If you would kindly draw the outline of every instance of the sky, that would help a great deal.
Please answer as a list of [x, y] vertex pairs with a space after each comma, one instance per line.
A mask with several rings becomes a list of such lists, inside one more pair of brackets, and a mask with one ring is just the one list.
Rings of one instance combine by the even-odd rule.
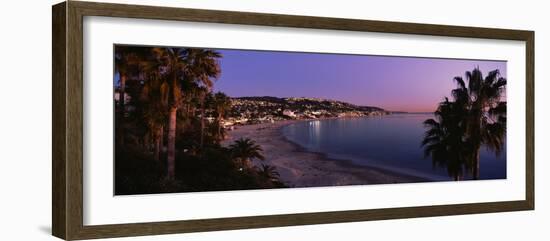
[[479, 67], [484, 76], [490, 71], [499, 69], [502, 76], [506, 78], [506, 61], [469, 60], [380, 56], [286, 52], [239, 50], [218, 50], [223, 56], [220, 60], [222, 73], [214, 86], [214, 91], [222, 91], [232, 97], [255, 96], [298, 97], [309, 97], [330, 99], [343, 101], [358, 105], [376, 106], [391, 111], [424, 112], [433, 112], [437, 106], [456, 86], [453, 80], [455, 76], [464, 76], [465, 72]]

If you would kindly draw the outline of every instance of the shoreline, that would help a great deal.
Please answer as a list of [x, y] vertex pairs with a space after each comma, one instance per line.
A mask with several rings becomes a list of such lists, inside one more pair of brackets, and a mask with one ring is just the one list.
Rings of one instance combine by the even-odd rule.
[[351, 160], [330, 158], [326, 153], [316, 152], [310, 151], [298, 144], [287, 139], [282, 132], [283, 127], [291, 124], [311, 120], [285, 120], [272, 123], [266, 123], [238, 126], [233, 130], [228, 131], [228, 138], [222, 142], [222, 146], [227, 146], [235, 140], [244, 137], [250, 138], [262, 147], [265, 161], [253, 160], [252, 163], [257, 166], [264, 164], [275, 166], [280, 174], [280, 180], [290, 187], [310, 187], [331, 186], [354, 185], [377, 184], [405, 183], [424, 182], [429, 181], [428, 179], [395, 172], [376, 167], [355, 164]]

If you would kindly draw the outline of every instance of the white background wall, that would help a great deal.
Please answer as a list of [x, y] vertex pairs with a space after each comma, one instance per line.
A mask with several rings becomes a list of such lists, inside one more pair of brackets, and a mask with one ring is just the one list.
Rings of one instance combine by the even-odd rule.
[[[550, 89], [543, 73], [550, 64], [550, 35], [548, 6], [542, 1], [482, 1], [472, 0], [450, 1], [425, 0], [407, 1], [388, 0], [375, 2], [343, 0], [334, 1], [304, 0], [253, 1], [241, 0], [226, 1], [220, 0], [182, 1], [167, 0], [154, 2], [194, 8], [263, 12], [413, 22], [535, 30], [536, 34], [536, 151], [536, 210], [527, 212], [503, 213], [351, 223], [233, 231], [127, 238], [119, 240], [186, 240], [190, 241], [245, 240], [379, 240], [466, 240], [547, 240], [550, 236], [547, 229], [550, 221], [550, 177], [546, 172], [550, 169], [548, 143], [543, 137], [550, 133], [547, 125], [550, 109], [545, 106], [546, 98], [544, 91]], [[51, 229], [51, 63], [51, 5], [58, 1], [5, 1], [0, 9], [0, 159], [0, 240], [57, 240], [49, 234]], [[144, 3], [149, 1], [134, 0], [125, 2]]]

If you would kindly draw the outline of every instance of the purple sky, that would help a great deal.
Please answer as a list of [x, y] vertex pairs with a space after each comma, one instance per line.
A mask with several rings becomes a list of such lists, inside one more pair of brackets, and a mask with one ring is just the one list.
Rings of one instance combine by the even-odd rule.
[[294, 52], [252, 51], [238, 50], [218, 50], [224, 56], [220, 61], [222, 68], [222, 73], [215, 85], [214, 90], [224, 92], [232, 97], [252, 96], [307, 97], [325, 98], [344, 101], [359, 105], [375, 106], [394, 111], [427, 112], [434, 111], [438, 103], [446, 96], [450, 96], [450, 91], [456, 86], [452, 79], [456, 76], [464, 76], [465, 71], [474, 69], [478, 65], [485, 76], [489, 70], [500, 69], [502, 77], [506, 77], [506, 62], [502, 61], [461, 60], [449, 59], [417, 58], [332, 54], [298, 53]]

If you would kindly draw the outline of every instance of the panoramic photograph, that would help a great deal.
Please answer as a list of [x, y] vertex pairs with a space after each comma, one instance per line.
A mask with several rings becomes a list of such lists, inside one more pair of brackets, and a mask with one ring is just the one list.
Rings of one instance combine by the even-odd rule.
[[114, 164], [115, 195], [319, 187], [357, 185], [471, 181], [506, 179], [506, 61], [319, 53], [153, 46], [115, 45], [113, 54]]

